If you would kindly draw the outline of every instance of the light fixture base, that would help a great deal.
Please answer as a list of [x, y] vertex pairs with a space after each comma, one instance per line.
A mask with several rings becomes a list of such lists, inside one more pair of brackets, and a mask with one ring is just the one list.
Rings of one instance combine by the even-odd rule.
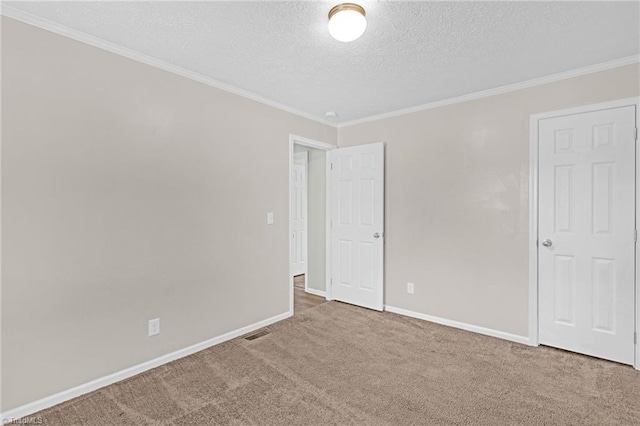
[[344, 3], [335, 6], [330, 10], [328, 16], [329, 20], [337, 13], [341, 11], [350, 10], [356, 11], [366, 17], [365, 9], [361, 6], [357, 4], [351, 3]]

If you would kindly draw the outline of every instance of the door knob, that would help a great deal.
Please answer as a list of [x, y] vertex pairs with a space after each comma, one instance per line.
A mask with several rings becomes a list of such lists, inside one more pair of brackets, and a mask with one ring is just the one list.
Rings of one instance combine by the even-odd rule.
[[550, 239], [547, 239], [543, 240], [542, 244], [544, 247], [548, 247], [552, 246], [552, 241]]
[[376, 239], [380, 238], [380, 233], [376, 233], [378, 232], [374, 233], [373, 237], [374, 235], [374, 239], [375, 237]]

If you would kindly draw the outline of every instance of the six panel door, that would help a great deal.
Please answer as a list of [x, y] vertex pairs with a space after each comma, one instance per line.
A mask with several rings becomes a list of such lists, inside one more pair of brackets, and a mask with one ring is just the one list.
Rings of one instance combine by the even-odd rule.
[[627, 364], [634, 364], [634, 356], [635, 192], [635, 106], [630, 106], [539, 120], [539, 225], [538, 244], [539, 266], [539, 340], [543, 344]]
[[377, 310], [383, 310], [383, 268], [384, 180], [384, 145], [380, 143], [371, 144], [331, 150], [332, 231], [331, 294], [332, 299]]

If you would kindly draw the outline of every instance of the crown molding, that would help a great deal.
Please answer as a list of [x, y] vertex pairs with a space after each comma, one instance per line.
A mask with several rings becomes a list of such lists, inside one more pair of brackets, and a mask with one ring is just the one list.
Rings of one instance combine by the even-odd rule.
[[493, 96], [515, 91], [536, 86], [585, 75], [628, 65], [635, 64], [640, 62], [640, 55], [634, 55], [610, 61], [564, 72], [508, 85], [445, 99], [412, 107], [397, 110], [339, 123], [336, 127], [341, 128], [355, 125], [422, 111], [435, 108]]
[[335, 128], [337, 124], [289, 106], [280, 103], [259, 95], [219, 81], [203, 75], [183, 68], [125, 47], [68, 27], [64, 25], [39, 17], [14, 7], [0, 4], [0, 14], [19, 21], [72, 39], [145, 64], [207, 85], [286, 112]]
[[428, 103], [365, 117], [340, 123], [332, 122], [308, 113], [200, 74], [174, 65], [119, 45], [51, 21], [36, 16], [11, 6], [0, 4], [0, 14], [8, 17], [119, 55], [210, 86], [263, 104], [333, 128], [341, 128], [422, 111], [463, 102], [484, 98], [558, 81], [633, 64], [640, 62], [640, 55], [635, 55], [534, 79]]

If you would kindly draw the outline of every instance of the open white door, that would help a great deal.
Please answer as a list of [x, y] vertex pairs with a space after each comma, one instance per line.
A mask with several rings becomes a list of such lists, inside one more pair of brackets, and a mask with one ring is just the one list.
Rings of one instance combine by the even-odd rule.
[[302, 152], [294, 154], [294, 163], [292, 168], [291, 209], [291, 274], [294, 275], [306, 274], [307, 270], [307, 169], [308, 160], [306, 152]]
[[384, 201], [384, 143], [377, 143], [330, 150], [331, 166], [331, 209], [332, 213], [331, 244], [331, 299], [381, 311], [383, 310], [383, 277]]

